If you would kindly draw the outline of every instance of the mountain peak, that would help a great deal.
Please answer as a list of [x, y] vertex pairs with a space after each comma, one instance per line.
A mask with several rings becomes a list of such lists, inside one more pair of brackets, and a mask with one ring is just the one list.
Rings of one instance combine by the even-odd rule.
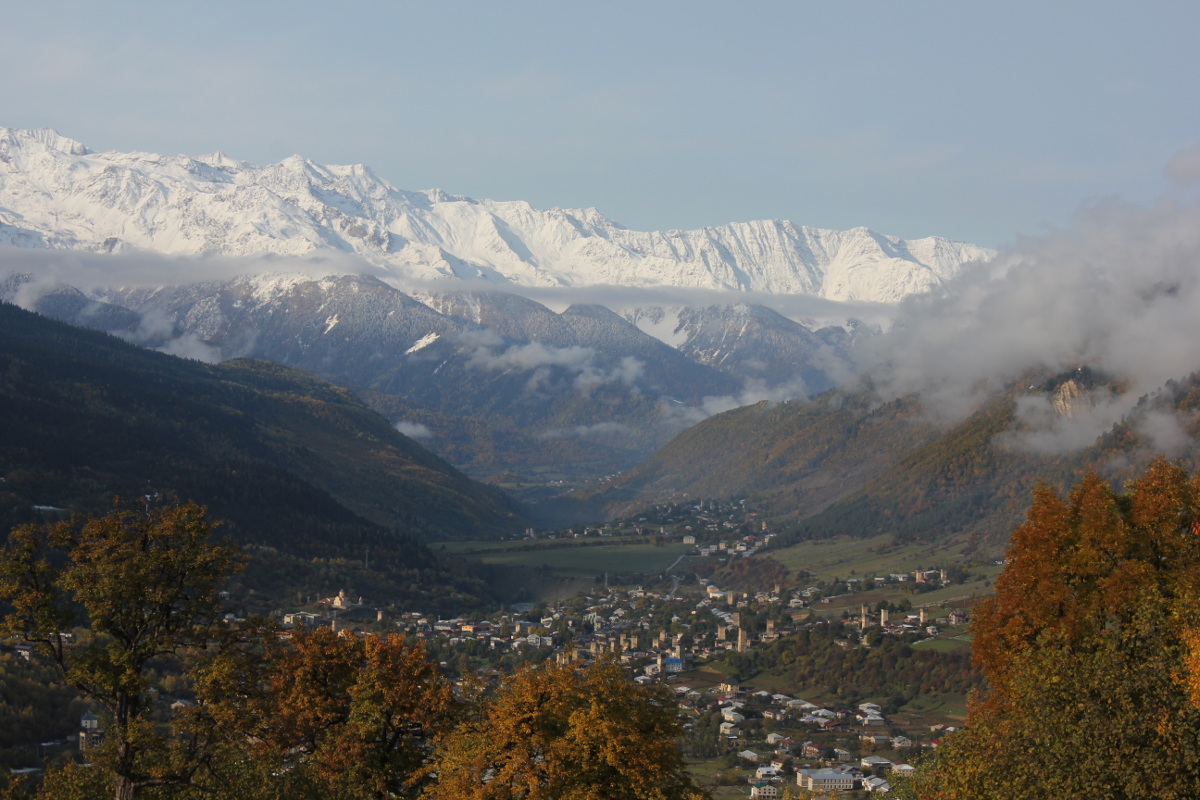
[[[110, 253], [114, 241], [148, 252], [245, 257], [318, 255], [324, 250], [356, 254], [388, 280], [471, 278], [508, 286], [594, 286], [671, 287], [781, 294], [806, 294], [837, 300], [892, 302], [914, 292], [926, 291], [957, 272], [963, 263], [993, 255], [985, 249], [936, 237], [910, 242], [858, 228], [845, 232], [808, 228], [783, 220], [754, 221], [700, 229], [647, 232], [629, 231], [593, 209], [538, 209], [523, 201], [478, 200], [437, 189], [420, 192], [398, 190], [361, 164], [331, 167], [296, 154], [267, 167], [231, 159], [220, 152], [194, 159], [161, 157], [150, 154], [95, 153], [52, 130], [18, 131], [1, 129], [7, 137], [0, 166], [0, 243], [28, 247], [55, 247]], [[24, 153], [23, 143], [41, 145], [37, 155]]]
[[12, 140], [23, 140], [40, 144], [48, 149], [62, 152], [71, 155], [79, 156], [88, 155], [92, 153], [82, 143], [59, 134], [57, 130], [49, 128], [26, 129], [0, 128], [0, 133], [6, 138]]

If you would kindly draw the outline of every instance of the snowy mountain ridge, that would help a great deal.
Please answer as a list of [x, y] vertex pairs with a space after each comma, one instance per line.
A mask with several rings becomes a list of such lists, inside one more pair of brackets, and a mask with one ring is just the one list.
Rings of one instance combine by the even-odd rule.
[[671, 287], [808, 295], [834, 300], [893, 303], [906, 295], [928, 291], [956, 274], [965, 263], [991, 258], [991, 250], [938, 237], [904, 240], [859, 228], [843, 232], [812, 228], [785, 221], [753, 221], [687, 231], [631, 232], [593, 209], [536, 209], [526, 202], [480, 200], [434, 191], [401, 191], [363, 165], [327, 166], [296, 156], [262, 167], [217, 153], [196, 158], [145, 153], [96, 152], [49, 129], [23, 130], [0, 127], [0, 245], [99, 252], [144, 251], [175, 255], [268, 256], [312, 256], [330, 252], [353, 254], [367, 260], [383, 280], [472, 279], [513, 287], [580, 287], [584, 286]]

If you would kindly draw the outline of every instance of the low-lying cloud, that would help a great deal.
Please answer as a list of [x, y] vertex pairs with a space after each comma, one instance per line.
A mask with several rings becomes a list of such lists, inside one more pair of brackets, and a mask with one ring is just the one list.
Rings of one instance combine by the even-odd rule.
[[402, 434], [410, 438], [417, 439], [428, 439], [433, 437], [433, 432], [425, 425], [421, 423], [401, 420], [394, 424], [395, 429]]
[[306, 257], [266, 256], [246, 257], [205, 256], [177, 256], [133, 250], [110, 254], [56, 249], [27, 248], [0, 245], [0, 274], [29, 273], [39, 283], [54, 281], [81, 289], [154, 287], [231, 280], [238, 277], [273, 273], [304, 275], [316, 278], [331, 275], [356, 274], [374, 274], [379, 271], [359, 256], [323, 251]]
[[541, 439], [602, 439], [614, 437], [624, 437], [636, 434], [637, 430], [626, 424], [615, 422], [602, 422], [597, 424], [576, 426], [569, 428], [552, 429], [542, 432], [537, 436]]
[[765, 401], [773, 403], [805, 398], [809, 395], [803, 382], [799, 380], [776, 386], [770, 385], [763, 381], [747, 379], [740, 392], [735, 395], [711, 396], [703, 398], [701, 408], [705, 415], [713, 415], [740, 407], [756, 404]]
[[632, 386], [643, 376], [645, 363], [635, 357], [627, 356], [610, 366], [602, 365], [594, 348], [576, 345], [557, 347], [538, 342], [508, 344], [498, 335], [491, 331], [484, 330], [465, 334], [460, 338], [470, 351], [467, 363], [471, 368], [495, 371], [517, 370], [531, 373], [528, 389], [533, 391], [550, 378], [549, 368], [558, 367], [573, 375], [574, 388], [583, 392], [603, 383], [622, 383]]
[[[1017, 429], [1008, 438], [1008, 444], [1043, 451], [1059, 451], [1085, 446], [1125, 416], [1144, 395], [1200, 369], [1200, 250], [1200, 208], [1195, 199], [1176, 194], [1146, 208], [1112, 199], [1085, 209], [1071, 229], [1028, 240], [989, 263], [975, 266], [935, 295], [911, 298], [902, 304], [889, 335], [870, 342], [859, 354], [861, 368], [871, 373], [885, 397], [921, 392], [935, 414], [950, 421], [963, 417], [996, 389], [1036, 369], [1054, 375], [1082, 366], [1124, 382], [1124, 392], [1100, 400], [1070, 419], [1055, 413], [1043, 399], [1022, 400]], [[1164, 445], [1178, 443], [1182, 428], [1158, 417], [1147, 434]], [[1181, 178], [1192, 170], [1190, 156], [1175, 168]]]

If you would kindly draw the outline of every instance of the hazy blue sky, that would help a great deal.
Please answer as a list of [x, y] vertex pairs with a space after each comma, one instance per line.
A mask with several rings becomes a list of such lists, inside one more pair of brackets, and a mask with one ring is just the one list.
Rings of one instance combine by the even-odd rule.
[[1162, 168], [1175, 153], [1200, 142], [1200, 2], [844, 2], [375, 2], [0, 2], [0, 126], [52, 127], [92, 148], [198, 155], [222, 149], [230, 157], [266, 164], [296, 153], [324, 163], [365, 163], [401, 189], [433, 188], [499, 200], [524, 199], [539, 207], [593, 207], [633, 229], [691, 228], [766, 217], [831, 228], [867, 227], [905, 237], [940, 234], [996, 247], [1068, 222], [1081, 205], [1116, 194], [1143, 203], [1167, 190]]

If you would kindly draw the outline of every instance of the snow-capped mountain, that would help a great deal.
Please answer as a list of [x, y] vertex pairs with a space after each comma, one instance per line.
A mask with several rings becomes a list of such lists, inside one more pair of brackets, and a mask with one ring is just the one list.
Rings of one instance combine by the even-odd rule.
[[[140, 344], [177, 355], [211, 361], [245, 357], [276, 361], [356, 389], [365, 401], [403, 430], [477, 478], [516, 473], [528, 476], [527, 486], [578, 484], [634, 466], [679, 431], [710, 414], [759, 400], [791, 398], [830, 388], [851, 368], [844, 348], [851, 334], [840, 328], [811, 331], [762, 307], [747, 304], [699, 309], [643, 309], [627, 318], [603, 306], [575, 304], [558, 313], [526, 297], [494, 291], [449, 291], [413, 296], [370, 276], [303, 277], [294, 275], [261, 275], [177, 286], [80, 289], [27, 273], [0, 278], [0, 299], [77, 325], [101, 329]], [[651, 316], [680, 338], [667, 344], [647, 321]]]
[[[745, 298], [748, 291], [887, 303], [933, 288], [990, 251], [938, 238], [905, 241], [857, 229], [843, 233], [775, 221], [757, 221], [691, 231], [631, 232], [593, 210], [533, 209], [531, 205], [398, 190], [363, 166], [321, 166], [296, 156], [265, 168], [216, 154], [197, 158], [136, 153], [97, 153], [52, 131], [0, 129], [0, 243], [37, 252], [0, 252], [0, 298], [78, 325], [99, 328], [168, 353], [213, 361], [243, 356], [275, 361], [348, 385], [401, 429], [476, 477], [519, 474], [532, 496], [564, 482], [579, 484], [635, 465], [677, 432], [710, 414], [760, 400], [802, 397], [823, 391], [855, 372], [849, 348], [856, 338], [879, 334], [873, 326], [802, 324]], [[677, 287], [729, 291], [733, 295], [698, 306], [664, 305], [661, 293], [622, 292], [622, 307], [595, 305], [602, 291], [559, 311], [520, 295], [521, 287]], [[37, 269], [49, 250], [86, 251], [89, 280], [75, 287], [52, 269]], [[209, 262], [156, 256], [258, 258], [234, 265], [242, 277], [201, 281], [190, 267], [209, 275]], [[847, 320], [834, 303], [820, 303], [824, 319]], [[125, 262], [141, 264], [141, 280], [125, 282]], [[313, 269], [292, 269], [309, 256]]]
[[661, 286], [811, 295], [828, 299], [891, 303], [938, 286], [968, 262], [990, 258], [991, 250], [935, 237], [908, 241], [858, 228], [846, 232], [810, 228], [783, 221], [754, 221], [688, 231], [642, 232], [628, 230], [594, 210], [536, 209], [524, 202], [480, 200], [433, 191], [400, 191], [365, 166], [323, 166], [297, 156], [264, 167], [214, 154], [195, 158], [144, 153], [96, 152], [53, 131], [0, 128], [0, 243], [24, 247], [77, 249], [98, 252], [137, 250], [176, 255], [305, 256], [331, 252], [355, 254], [373, 266], [378, 276], [395, 284], [410, 279], [472, 279], [524, 287]]
[[[863, 324], [851, 319], [845, 326], [807, 327], [761, 305], [748, 303], [676, 307], [647, 306], [626, 310], [625, 317], [644, 332], [670, 344], [689, 359], [777, 392], [791, 391], [793, 396], [820, 392], [839, 382], [849, 373], [846, 354], [854, 340], [864, 333]], [[869, 329], [864, 334], [873, 336], [877, 331]]]

